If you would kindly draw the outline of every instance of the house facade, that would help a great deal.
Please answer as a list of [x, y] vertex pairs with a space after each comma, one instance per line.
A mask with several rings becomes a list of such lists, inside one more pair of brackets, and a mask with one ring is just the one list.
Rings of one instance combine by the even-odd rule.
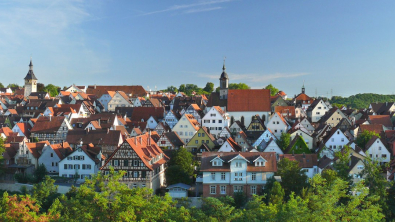
[[152, 189], [155, 191], [159, 188], [165, 185], [165, 177], [164, 173], [166, 164], [169, 159], [152, 139], [150, 135], [147, 132], [146, 134], [125, 140], [123, 144], [106, 160], [105, 164], [101, 167], [101, 171], [105, 174], [109, 174], [111, 166], [116, 171], [123, 170], [128, 173], [121, 179], [121, 182], [126, 184], [131, 188], [144, 187]]
[[172, 131], [177, 132], [178, 136], [182, 139], [185, 144], [187, 144], [198, 130], [199, 130], [200, 126], [200, 125], [193, 115], [189, 114], [184, 114], [173, 128]]
[[272, 177], [277, 170], [276, 153], [246, 152], [240, 152], [236, 153], [232, 152], [204, 152], [202, 155], [201, 171], [203, 172], [203, 197], [209, 197], [232, 196], [237, 192], [243, 192], [250, 197], [253, 195], [259, 195], [261, 192], [268, 179]]
[[229, 127], [229, 116], [218, 106], [214, 106], [210, 108], [210, 109], [204, 116], [202, 119], [202, 126], [207, 127], [210, 131], [211, 134], [217, 138], [219, 134], [225, 127]]

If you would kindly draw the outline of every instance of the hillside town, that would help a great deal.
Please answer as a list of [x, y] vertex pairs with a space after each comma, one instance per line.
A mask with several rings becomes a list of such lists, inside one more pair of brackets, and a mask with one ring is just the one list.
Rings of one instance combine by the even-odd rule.
[[[329, 168], [339, 159], [334, 155], [347, 147], [351, 148], [348, 172], [354, 182], [363, 180], [364, 161], [367, 156], [383, 165], [383, 175], [389, 181], [393, 181], [395, 172], [395, 129], [395, 102], [374, 103], [362, 110], [332, 106], [326, 99], [309, 97], [303, 84], [299, 94], [292, 97], [282, 90], [272, 97], [269, 89], [229, 89], [229, 77], [224, 64], [219, 77], [219, 92], [213, 92], [208, 96], [193, 93], [189, 96], [182, 92], [147, 91], [141, 85], [98, 85], [78, 86], [73, 84], [53, 98], [46, 92], [37, 92], [38, 75], [34, 73], [31, 60], [28, 72], [24, 79], [24, 88], [1, 88], [1, 105], [0, 130], [5, 149], [3, 154], [5, 171], [4, 180], [13, 180], [15, 174], [31, 175], [41, 165], [45, 165], [48, 175], [75, 180], [80, 183], [100, 172], [106, 176], [111, 170], [127, 172], [120, 181], [130, 188], [148, 188], [156, 191], [165, 188], [174, 197], [200, 196], [209, 197], [231, 196], [241, 191], [250, 197], [260, 193], [270, 178], [282, 181], [280, 176], [275, 177], [280, 159], [297, 161], [309, 179]], [[194, 169], [196, 177], [188, 184], [181, 183], [171, 184], [167, 182], [165, 172], [174, 150], [185, 149], [192, 154], [196, 165]], [[362, 147], [355, 141], [365, 131], [376, 133]], [[188, 192], [192, 187], [195, 192]]]

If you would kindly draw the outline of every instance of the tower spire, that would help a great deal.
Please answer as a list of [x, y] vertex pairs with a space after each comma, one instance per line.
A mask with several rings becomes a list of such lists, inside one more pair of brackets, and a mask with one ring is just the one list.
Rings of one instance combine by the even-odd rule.
[[33, 70], [32, 57], [30, 57], [30, 59], [29, 70]]
[[305, 89], [304, 82], [306, 81], [303, 80], [302, 92], [304, 95], [305, 91]]
[[223, 71], [227, 70], [226, 69], [225, 64], [226, 57], [225, 55], [223, 62]]

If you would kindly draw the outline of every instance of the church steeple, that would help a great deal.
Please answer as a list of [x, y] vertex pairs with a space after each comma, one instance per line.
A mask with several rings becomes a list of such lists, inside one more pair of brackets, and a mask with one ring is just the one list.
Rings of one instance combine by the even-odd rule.
[[24, 92], [24, 96], [27, 97], [33, 92], [37, 92], [37, 79], [33, 71], [33, 66], [32, 59], [30, 59], [29, 70], [24, 79], [25, 81]]
[[226, 56], [224, 59], [223, 66], [222, 70], [223, 70], [219, 79], [220, 81], [220, 98], [223, 99], [227, 99], [228, 89], [228, 84], [229, 80], [228, 75], [226, 72], [225, 62]]
[[302, 93], [305, 94], [305, 89], [304, 82], [303, 80]]

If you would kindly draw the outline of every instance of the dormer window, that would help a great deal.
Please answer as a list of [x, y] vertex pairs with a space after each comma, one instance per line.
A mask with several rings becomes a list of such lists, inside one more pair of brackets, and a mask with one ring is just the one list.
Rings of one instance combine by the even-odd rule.
[[242, 167], [242, 163], [240, 162], [236, 162], [235, 168], [236, 167], [237, 168], [241, 168]]

